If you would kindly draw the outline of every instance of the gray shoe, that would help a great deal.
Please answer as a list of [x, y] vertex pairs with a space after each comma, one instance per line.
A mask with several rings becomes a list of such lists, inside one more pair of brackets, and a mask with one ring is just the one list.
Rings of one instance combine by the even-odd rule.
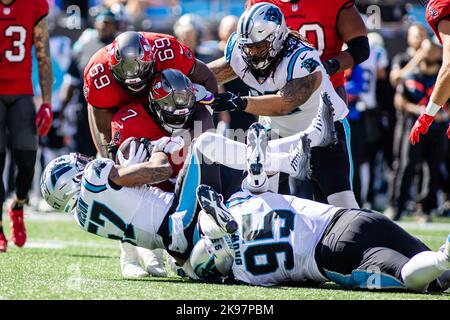
[[318, 146], [320, 147], [324, 147], [336, 144], [338, 140], [337, 137], [337, 133], [334, 124], [334, 108], [329, 96], [326, 92], [321, 92], [321, 103], [319, 107], [318, 112], [316, 116], [313, 120], [311, 125], [319, 132], [321, 137], [321, 141]]
[[311, 151], [310, 140], [307, 134], [303, 134], [301, 137], [299, 142], [297, 146], [291, 154], [291, 159], [290, 164], [292, 168], [295, 173], [293, 177], [300, 180], [305, 180], [310, 179], [312, 172], [310, 166]]

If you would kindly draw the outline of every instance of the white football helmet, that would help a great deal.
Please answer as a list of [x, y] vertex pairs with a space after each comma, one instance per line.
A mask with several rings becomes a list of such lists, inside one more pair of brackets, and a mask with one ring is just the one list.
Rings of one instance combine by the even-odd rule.
[[69, 153], [71, 154], [61, 156], [51, 161], [45, 169], [41, 177], [40, 182], [41, 192], [45, 200], [50, 206], [58, 211], [63, 211], [69, 214], [76, 204], [80, 190], [83, 171], [85, 167], [92, 159], [78, 153]]
[[237, 33], [238, 45], [240, 51], [243, 58], [251, 69], [262, 70], [266, 69], [282, 49], [284, 41], [288, 34], [288, 28], [286, 24], [284, 16], [279, 8], [275, 5], [263, 2], [252, 6], [245, 11], [241, 16], [238, 23]]
[[196, 275], [202, 280], [210, 282], [220, 282], [222, 278], [231, 274], [233, 262], [234, 262], [234, 251], [229, 236], [218, 239], [211, 239], [204, 237], [197, 242], [192, 251], [189, 261]]

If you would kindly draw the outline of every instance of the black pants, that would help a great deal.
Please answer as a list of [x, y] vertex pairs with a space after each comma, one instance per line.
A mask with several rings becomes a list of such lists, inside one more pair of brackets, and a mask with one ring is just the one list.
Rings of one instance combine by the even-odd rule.
[[[221, 194], [221, 183], [219, 165], [216, 163], [209, 163], [204, 160], [201, 153], [195, 147], [194, 141], [182, 169], [179, 173], [175, 187], [173, 203], [157, 233], [162, 237], [164, 245], [169, 254], [181, 262], [188, 259], [192, 250], [199, 238], [198, 226], [197, 225], [198, 215], [201, 209], [197, 201], [196, 192], [197, 187], [201, 184], [207, 184]], [[184, 235], [188, 243], [188, 249], [184, 252], [177, 252], [169, 249], [172, 239], [171, 215], [177, 212], [185, 212], [183, 220]]]
[[[399, 176], [397, 180], [397, 193], [398, 197], [394, 203], [397, 209], [395, 218], [399, 219], [401, 215], [406, 209], [406, 203], [411, 197], [411, 186], [417, 171], [425, 161], [429, 169], [429, 177], [426, 195], [424, 198], [419, 200], [422, 204], [423, 210], [425, 214], [430, 214], [432, 210], [437, 208], [437, 192], [439, 188], [439, 176], [440, 166], [444, 158], [446, 145], [445, 141], [446, 137], [445, 133], [446, 127], [444, 123], [433, 123], [430, 127], [428, 133], [422, 136], [420, 142], [412, 146], [406, 136], [403, 140], [403, 144], [401, 152], [401, 156]], [[406, 127], [412, 127], [412, 123], [416, 120], [413, 116], [406, 120], [411, 125]], [[409, 130], [406, 130], [405, 135], [409, 135]]]
[[[412, 257], [421, 252], [431, 250], [422, 242], [408, 233], [394, 222], [377, 212], [366, 210], [348, 210], [344, 209], [337, 213], [326, 230], [316, 249], [315, 256], [319, 269], [329, 279], [345, 287], [360, 288], [386, 289], [391, 288], [397, 289], [404, 288], [401, 277], [401, 269]], [[429, 286], [429, 290], [441, 290], [435, 281]]]

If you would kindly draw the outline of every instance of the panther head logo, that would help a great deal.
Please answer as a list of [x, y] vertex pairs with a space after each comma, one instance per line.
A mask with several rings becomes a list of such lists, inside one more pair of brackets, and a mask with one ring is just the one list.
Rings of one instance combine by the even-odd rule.
[[314, 72], [319, 65], [319, 62], [312, 58], [308, 58], [308, 59], [302, 62], [301, 67], [304, 68], [310, 73]]

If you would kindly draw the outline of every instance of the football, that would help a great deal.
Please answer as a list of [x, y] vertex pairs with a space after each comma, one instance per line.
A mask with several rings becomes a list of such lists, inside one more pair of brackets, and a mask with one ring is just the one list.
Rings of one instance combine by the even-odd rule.
[[[133, 142], [134, 141], [136, 145], [135, 152], [137, 151], [142, 143], [141, 143], [139, 138], [134, 137], [130, 137], [123, 141], [122, 143], [119, 147], [119, 149], [122, 153], [125, 159], [128, 159], [130, 155], [130, 150], [131, 142]], [[115, 160], [116, 164], [120, 164], [117, 154]]]

